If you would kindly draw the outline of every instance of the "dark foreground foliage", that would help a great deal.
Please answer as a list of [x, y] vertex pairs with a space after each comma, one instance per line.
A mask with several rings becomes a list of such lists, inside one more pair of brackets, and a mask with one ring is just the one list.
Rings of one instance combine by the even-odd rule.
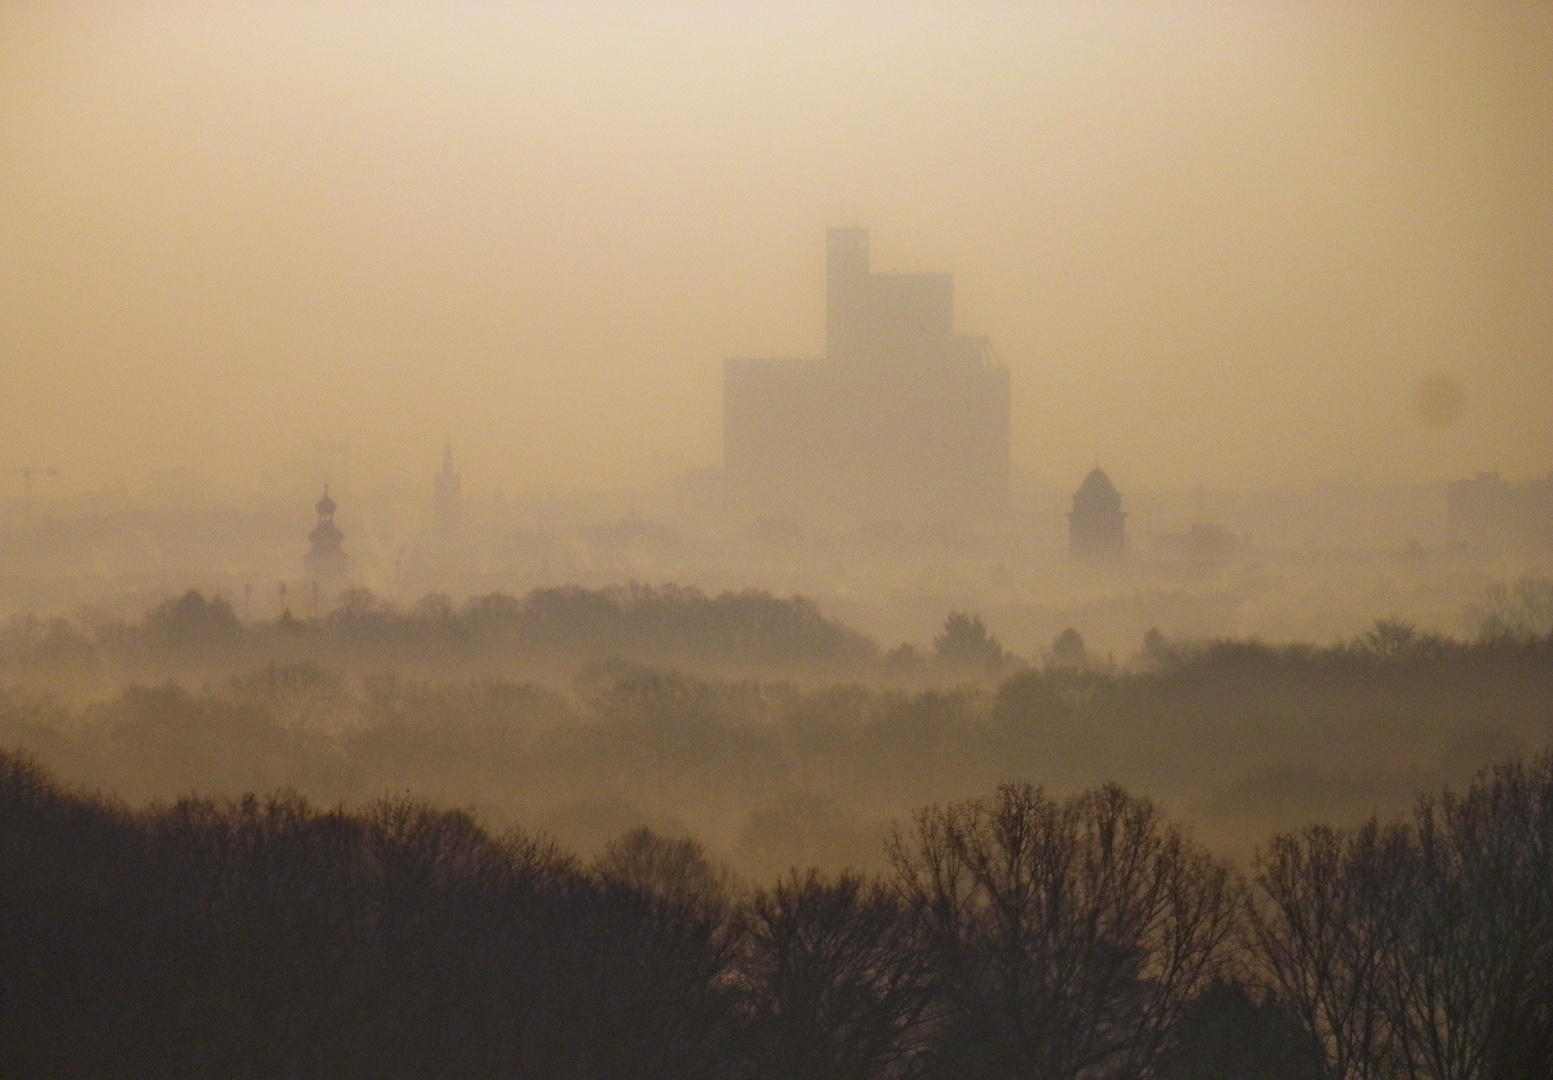
[[465, 813], [391, 800], [354, 811], [321, 809], [292, 794], [134, 809], [66, 791], [28, 760], [0, 754], [0, 1077], [748, 1077], [753, 1078], [996, 1077], [1068, 1080], [1199, 1077], [1354, 1078], [1405, 1076], [1438, 1080], [1548, 1077], [1553, 1060], [1553, 757], [1499, 767], [1462, 792], [1424, 799], [1411, 819], [1344, 832], [1315, 827], [1271, 841], [1249, 885], [1199, 848], [1151, 802], [1109, 785], [1061, 800], [1026, 785], [1003, 785], [991, 797], [927, 807], [893, 837], [889, 878], [793, 872], [769, 888], [741, 892], [693, 843], [639, 832], [618, 838], [592, 866], [531, 835], [493, 836]]
[[290, 795], [223, 803], [192, 801], [140, 813], [60, 793], [32, 766], [6, 757], [0, 768], [0, 1044], [6, 1075], [47, 1077], [558, 1076], [710, 1077], [734, 1057], [732, 944], [723, 910], [708, 902], [643, 890], [589, 872], [551, 845], [520, 836], [491, 837], [466, 815], [407, 802], [383, 803], [359, 813], [322, 811]]

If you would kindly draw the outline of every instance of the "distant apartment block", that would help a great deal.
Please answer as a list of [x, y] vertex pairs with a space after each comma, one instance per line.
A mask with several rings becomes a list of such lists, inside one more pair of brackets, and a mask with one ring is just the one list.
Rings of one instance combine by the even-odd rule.
[[1517, 484], [1505, 481], [1497, 473], [1480, 472], [1475, 477], [1451, 482], [1447, 491], [1447, 516], [1452, 542], [1477, 547], [1553, 546], [1553, 472], [1546, 477]]
[[724, 364], [724, 466], [730, 490], [744, 504], [765, 513], [869, 520], [942, 521], [994, 513], [1006, 507], [1009, 483], [1010, 379], [984, 337], [957, 335], [953, 327], [953, 277], [948, 274], [882, 274], [871, 271], [866, 229], [831, 229], [827, 238], [826, 358], [822, 359], [731, 359]]

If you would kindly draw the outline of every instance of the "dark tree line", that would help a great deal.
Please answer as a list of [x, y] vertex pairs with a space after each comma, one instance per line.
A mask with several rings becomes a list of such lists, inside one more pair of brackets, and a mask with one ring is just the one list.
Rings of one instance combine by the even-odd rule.
[[[110, 687], [124, 678], [212, 677], [268, 664], [313, 660], [358, 673], [387, 667], [424, 674], [570, 675], [591, 661], [613, 658], [710, 672], [882, 679], [893, 683], [994, 682], [1037, 666], [1102, 680], [1118, 674], [1111, 662], [1092, 662], [1077, 630], [1069, 627], [1028, 662], [1009, 653], [975, 613], [950, 612], [929, 653], [905, 643], [885, 654], [869, 636], [822, 614], [812, 600], [751, 589], [710, 595], [692, 586], [627, 584], [594, 589], [571, 585], [537, 589], [519, 597], [496, 592], [456, 602], [439, 593], [402, 607], [362, 589], [350, 589], [323, 613], [298, 610], [267, 621], [244, 621], [226, 598], [192, 589], [149, 610], [140, 621], [124, 622], [85, 612], [75, 620], [18, 614], [0, 623], [0, 678], [39, 684]], [[1378, 621], [1372, 629], [1337, 645], [1271, 645], [1253, 640], [1169, 640], [1152, 629], [1131, 666], [1174, 682], [1239, 675], [1301, 674], [1326, 680], [1393, 674], [1461, 676], [1545, 666], [1553, 652], [1553, 581], [1528, 578], [1488, 587], [1464, 613], [1476, 629], [1467, 640], [1447, 637], [1393, 619]]]
[[[988, 791], [1004, 776], [1039, 776], [1070, 790], [1113, 779], [1177, 805], [1192, 804], [1196, 822], [1221, 844], [1247, 852], [1266, 836], [1326, 814], [1350, 822], [1376, 809], [1406, 810], [1416, 791], [1466, 783], [1480, 766], [1546, 745], [1549, 700], [1553, 700], [1553, 643], [1542, 641], [1401, 645], [1395, 633], [1373, 648], [1364, 639], [1331, 649], [1221, 641], [1190, 649], [1165, 645], [1151, 665], [1129, 670], [1059, 667], [1023, 671], [995, 687], [903, 688], [707, 678], [672, 669], [615, 662], [594, 665], [563, 689], [528, 681], [482, 678], [427, 679], [399, 670], [359, 674], [310, 662], [265, 665], [205, 683], [115, 686], [94, 699], [0, 680], [0, 746], [26, 750], [68, 781], [118, 793], [137, 803], [193, 791], [224, 794], [293, 788], [318, 802], [359, 804], [386, 792], [414, 790], [455, 805], [478, 805], [498, 820], [540, 823], [588, 849], [637, 824], [672, 821], [718, 840], [743, 867], [771, 876], [793, 864], [882, 869], [881, 835], [916, 807]], [[613, 800], [620, 809], [595, 823], [587, 804]]]
[[1155, 804], [1110, 785], [1061, 800], [1026, 785], [1004, 784], [991, 797], [925, 808], [893, 836], [888, 878], [794, 871], [767, 888], [743, 890], [694, 843], [640, 831], [618, 838], [592, 865], [526, 834], [492, 835], [465, 813], [391, 800], [357, 811], [320, 809], [291, 794], [133, 809], [65, 791], [27, 760], [0, 755], [0, 1077], [461, 1077], [1000, 1078], [1421, 1078], [1459, 1080], [1549, 1077], [1553, 1057], [1553, 756], [1494, 769], [1465, 791], [1423, 798], [1409, 820], [1342, 831], [1316, 826], [1272, 840], [1248, 883], [1193, 843]]
[[597, 1076], [686, 1077], [719, 1075], [736, 1054], [734, 945], [723, 909], [592, 873], [555, 847], [523, 836], [492, 837], [461, 813], [389, 801], [361, 812], [323, 811], [288, 796], [223, 803], [191, 800], [143, 813], [63, 794], [28, 764], [7, 757], [0, 762], [0, 1074], [21, 1077]]
[[866, 670], [877, 660], [878, 646], [867, 636], [823, 615], [812, 601], [798, 596], [782, 598], [757, 589], [709, 595], [692, 586], [631, 584], [592, 589], [572, 585], [536, 589], [520, 597], [495, 592], [456, 603], [437, 593], [407, 607], [396, 606], [361, 588], [349, 590], [325, 613], [286, 610], [277, 620], [245, 622], [226, 598], [192, 589], [149, 610], [140, 622], [17, 616], [0, 625], [0, 677], [90, 681], [116, 673], [201, 674], [306, 657], [353, 668], [394, 667], [464, 671], [500, 669], [515, 661], [572, 668], [593, 659], [619, 656], [650, 662], [762, 671], [803, 669], [834, 675]]

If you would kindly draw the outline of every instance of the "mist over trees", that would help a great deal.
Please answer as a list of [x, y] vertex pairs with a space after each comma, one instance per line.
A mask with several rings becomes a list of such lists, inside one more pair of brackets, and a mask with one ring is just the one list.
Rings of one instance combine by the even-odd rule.
[[[190, 592], [129, 625], [15, 619], [0, 635], [0, 745], [27, 751], [68, 779], [137, 801], [291, 788], [319, 801], [358, 804], [405, 790], [552, 834], [587, 851], [638, 826], [689, 830], [741, 869], [775, 873], [790, 865], [882, 869], [881, 840], [890, 823], [924, 804], [968, 799], [1010, 777], [1033, 778], [1067, 794], [1113, 779], [1177, 805], [1216, 849], [1246, 854], [1265, 834], [1320, 816], [1345, 824], [1408, 806], [1417, 790], [1465, 782], [1477, 767], [1548, 745], [1553, 638], [1524, 630], [1454, 640], [1387, 619], [1350, 641], [1324, 646], [1234, 640], [1176, 641], [1152, 633], [1125, 665], [1088, 656], [1076, 630], [1030, 662], [1011, 657], [975, 615], [951, 613], [933, 650], [903, 660], [795, 600], [640, 589], [620, 597], [581, 590], [450, 604], [435, 599], [407, 612], [363, 602], [323, 620], [242, 624], [223, 602]], [[586, 651], [593, 646], [668, 652], [694, 642], [692, 670]], [[588, 624], [603, 628], [559, 663], [531, 665], [544, 643]], [[770, 674], [741, 662], [772, 640], [787, 641], [783, 655], [816, 657]]]
[[[0, 1064], [10, 1076], [1031, 1077], [1483, 1078], [1548, 1076], [1553, 1031], [1553, 760], [1548, 754], [1553, 648], [1534, 579], [1485, 592], [1474, 637], [1450, 639], [1393, 619], [1331, 646], [1148, 637], [1125, 662], [1091, 655], [1075, 627], [1031, 659], [1013, 658], [975, 613], [951, 612], [930, 651], [889, 653], [800, 600], [667, 589], [568, 590], [394, 609], [362, 593], [327, 618], [244, 623], [224, 601], [191, 591], [133, 623], [16, 619], [0, 635]], [[541, 675], [522, 674], [535, 655], [556, 661]], [[787, 667], [760, 667], [769, 648]]]
[[1553, 1080], [1553, 3], [630, 3], [0, 4], [0, 1080]]
[[619, 658], [751, 674], [802, 673], [834, 679], [868, 671], [879, 650], [871, 639], [821, 614], [813, 602], [797, 596], [782, 599], [757, 589], [709, 596], [693, 587], [632, 585], [592, 589], [570, 586], [537, 589], [520, 598], [496, 592], [457, 603], [440, 594], [430, 594], [407, 610], [381, 600], [365, 589], [349, 589], [325, 616], [299, 618], [288, 607], [277, 620], [244, 623], [228, 600], [192, 589], [151, 609], [142, 621], [130, 623], [95, 618], [88, 612], [77, 620], [15, 616], [0, 627], [0, 677], [96, 688], [127, 678], [207, 678], [269, 663], [322, 662], [352, 671], [394, 670], [422, 674], [520, 674], [530, 678], [569, 679], [579, 665], [596, 658]]

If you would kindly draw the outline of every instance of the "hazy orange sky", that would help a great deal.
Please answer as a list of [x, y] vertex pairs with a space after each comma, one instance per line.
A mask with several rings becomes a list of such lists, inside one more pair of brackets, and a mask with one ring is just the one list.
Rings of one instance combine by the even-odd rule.
[[[357, 477], [425, 480], [452, 441], [469, 490], [655, 485], [720, 460], [721, 361], [728, 356], [818, 356], [823, 350], [823, 229], [840, 223], [871, 226], [877, 269], [954, 271], [960, 332], [987, 334], [1013, 376], [1015, 464], [1068, 487], [1099, 457], [1125, 487], [1303, 484], [1337, 478], [1412, 480], [1494, 469], [1516, 479], [1553, 470], [1553, 4], [1293, 4], [389, 4], [296, 2], [256, 5], [0, 4], [0, 461], [15, 490], [22, 465], [55, 465], [64, 492], [183, 466], [248, 484], [308, 455], [315, 438], [349, 438]], [[1441, 375], [1465, 390], [1465, 413], [1445, 427], [1426, 425], [1416, 406], [1420, 381]]]

